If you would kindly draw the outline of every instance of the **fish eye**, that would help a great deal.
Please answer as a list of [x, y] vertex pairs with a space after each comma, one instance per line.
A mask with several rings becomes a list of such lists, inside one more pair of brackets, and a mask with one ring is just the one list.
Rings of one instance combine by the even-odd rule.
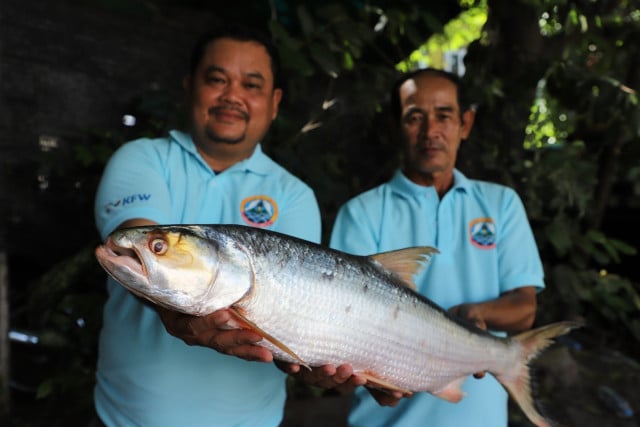
[[151, 240], [149, 244], [149, 247], [152, 252], [157, 255], [163, 255], [167, 252], [168, 248], [168, 244], [165, 239], [160, 238], [156, 238], [152, 240]]

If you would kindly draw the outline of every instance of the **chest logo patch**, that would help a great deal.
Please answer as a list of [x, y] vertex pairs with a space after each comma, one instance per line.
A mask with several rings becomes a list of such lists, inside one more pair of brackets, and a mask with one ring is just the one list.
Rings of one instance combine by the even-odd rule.
[[478, 218], [471, 221], [468, 226], [470, 241], [477, 248], [485, 250], [494, 249], [496, 246], [496, 228], [493, 219], [485, 217], [486, 218]]
[[263, 195], [255, 195], [244, 199], [241, 203], [240, 209], [243, 218], [246, 223], [252, 226], [263, 227], [269, 226], [275, 222], [278, 216], [278, 207], [275, 201], [270, 197]]

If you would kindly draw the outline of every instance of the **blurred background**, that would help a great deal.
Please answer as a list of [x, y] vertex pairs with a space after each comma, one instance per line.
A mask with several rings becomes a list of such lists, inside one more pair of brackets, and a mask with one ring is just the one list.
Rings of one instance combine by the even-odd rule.
[[[539, 297], [538, 325], [565, 319], [584, 319], [588, 325], [560, 342], [537, 361], [538, 400], [562, 426], [637, 426], [640, 421], [640, 273], [638, 266], [640, 207], [640, 2], [636, 0], [573, 0], [327, 1], [281, 0], [214, 2], [199, 0], [2, 0], [0, 12], [0, 424], [22, 426], [84, 426], [89, 419], [105, 277], [92, 255], [99, 238], [93, 223], [93, 199], [97, 182], [108, 157], [122, 142], [142, 136], [157, 136], [183, 124], [181, 82], [195, 37], [216, 22], [233, 20], [268, 31], [279, 46], [284, 73], [285, 95], [278, 118], [263, 145], [266, 152], [315, 189], [323, 215], [325, 244], [337, 209], [347, 199], [388, 179], [398, 164], [398, 143], [389, 132], [388, 92], [398, 72], [423, 67], [443, 68], [462, 75], [478, 111], [473, 132], [461, 149], [457, 167], [470, 177], [508, 184], [523, 198], [545, 266], [547, 288]], [[343, 425], [348, 399], [291, 382], [284, 426]], [[513, 410], [511, 426], [528, 426], [518, 410]]]

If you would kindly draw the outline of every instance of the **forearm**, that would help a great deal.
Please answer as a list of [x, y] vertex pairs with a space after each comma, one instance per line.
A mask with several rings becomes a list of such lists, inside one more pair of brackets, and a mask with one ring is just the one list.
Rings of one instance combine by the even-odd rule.
[[536, 288], [532, 286], [526, 286], [504, 293], [498, 298], [480, 303], [468, 304], [463, 304], [452, 308], [450, 311], [459, 316], [478, 322], [480, 327], [492, 330], [501, 331], [505, 331], [509, 333], [517, 333], [531, 328], [534, 322], [537, 307], [536, 294]]

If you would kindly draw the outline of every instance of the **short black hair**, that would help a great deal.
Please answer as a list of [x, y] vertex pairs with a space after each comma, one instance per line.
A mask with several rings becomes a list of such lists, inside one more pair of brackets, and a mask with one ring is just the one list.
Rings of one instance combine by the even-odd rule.
[[238, 41], [247, 42], [245, 41], [254, 42], [264, 46], [271, 60], [271, 69], [273, 76], [274, 84], [274, 88], [281, 88], [279, 56], [277, 49], [271, 38], [264, 33], [255, 29], [246, 27], [236, 24], [221, 24], [199, 36], [193, 48], [190, 60], [190, 65], [189, 72], [192, 77], [203, 58], [206, 47], [209, 43], [219, 39], [227, 38]]
[[463, 113], [471, 107], [466, 97], [466, 92], [460, 79], [456, 74], [439, 69], [431, 68], [424, 69], [420, 69], [405, 73], [395, 82], [392, 88], [390, 96], [390, 110], [393, 118], [401, 120], [402, 108], [400, 97], [400, 87], [408, 80], [412, 79], [417, 76], [424, 74], [432, 75], [437, 77], [441, 77], [450, 81], [456, 86], [457, 98], [458, 104], [460, 111], [461, 119]]

